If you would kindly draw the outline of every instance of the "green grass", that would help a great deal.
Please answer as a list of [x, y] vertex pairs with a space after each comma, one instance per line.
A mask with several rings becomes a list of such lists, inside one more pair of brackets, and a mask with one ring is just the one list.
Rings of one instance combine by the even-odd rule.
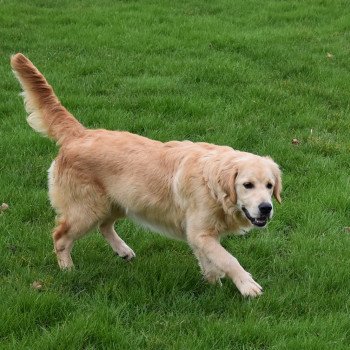
[[[350, 234], [343, 229], [350, 225], [350, 136], [349, 99], [350, 15], [347, 1], [248, 0], [226, 1], [22, 1], [0, 1], [0, 203], [7, 202], [11, 208], [0, 215], [0, 349], [343, 349], [350, 348]], [[26, 123], [19, 87], [10, 70], [9, 55], [22, 51], [37, 65], [54, 87], [65, 106], [88, 127], [126, 130], [164, 141], [174, 139], [212, 142], [263, 155], [270, 155], [280, 164], [284, 174], [283, 202], [267, 230], [252, 232], [248, 237], [225, 239], [224, 244], [265, 289], [264, 295], [256, 300], [243, 299], [229, 280], [225, 280], [222, 288], [208, 285], [202, 280], [195, 259], [187, 245], [145, 232], [127, 220], [117, 226], [126, 242], [136, 251], [137, 259], [129, 265], [113, 256], [111, 249], [96, 231], [76, 244], [72, 253], [77, 269], [71, 273], [60, 273], [53, 253], [50, 232], [54, 224], [54, 214], [47, 200], [46, 172], [57, 151], [55, 144], [33, 132]], [[41, 281], [43, 287], [40, 291], [31, 287], [33, 281]], [[291, 145], [292, 138], [297, 138], [301, 145]]]

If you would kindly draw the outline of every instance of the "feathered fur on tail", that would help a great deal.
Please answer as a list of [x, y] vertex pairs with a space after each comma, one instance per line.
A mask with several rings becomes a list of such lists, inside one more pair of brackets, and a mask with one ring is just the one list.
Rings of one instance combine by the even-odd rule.
[[58, 144], [62, 144], [72, 138], [78, 137], [84, 134], [85, 129], [62, 105], [56, 96], [52, 88], [47, 82], [45, 78], [32, 63], [30, 60], [20, 53], [11, 57], [11, 65], [15, 74], [23, 89], [23, 94], [26, 111], [29, 113], [27, 120], [30, 126], [35, 130], [57, 141]]

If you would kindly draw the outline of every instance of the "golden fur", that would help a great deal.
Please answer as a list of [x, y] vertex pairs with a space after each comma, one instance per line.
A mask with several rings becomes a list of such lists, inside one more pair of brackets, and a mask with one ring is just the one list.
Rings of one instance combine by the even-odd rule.
[[[28, 121], [32, 128], [55, 140], [60, 147], [59, 153], [49, 170], [49, 194], [51, 202], [58, 215], [58, 224], [53, 233], [54, 246], [60, 268], [70, 268], [74, 265], [70, 254], [74, 241], [97, 226], [115, 252], [128, 261], [136, 255], [118, 235], [113, 226], [117, 219], [126, 216], [153, 230], [188, 242], [198, 260], [204, 276], [211, 282], [220, 282], [220, 277], [229, 276], [243, 295], [254, 296], [261, 294], [262, 289], [242, 267], [237, 260], [222, 247], [219, 242], [221, 236], [230, 232], [242, 234], [255, 226], [264, 226], [272, 214], [272, 194], [280, 202], [281, 180], [279, 168], [270, 158], [237, 151], [231, 148], [212, 144], [174, 141], [163, 143], [123, 131], [91, 130], [85, 128], [62, 106], [44, 77], [26, 57], [18, 53], [11, 58], [11, 65], [22, 86], [26, 109], [29, 114]], [[268, 205], [267, 213], [262, 213], [261, 203]]]

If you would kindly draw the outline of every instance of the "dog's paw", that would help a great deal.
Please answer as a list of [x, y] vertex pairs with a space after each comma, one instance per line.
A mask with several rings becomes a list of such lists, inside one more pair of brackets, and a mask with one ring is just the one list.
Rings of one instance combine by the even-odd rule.
[[135, 257], [136, 255], [132, 249], [125, 243], [124, 242], [118, 246], [116, 253], [117, 255], [127, 261], [129, 261]]
[[263, 290], [261, 286], [256, 282], [254, 280], [248, 272], [245, 272], [245, 273], [235, 278], [234, 282], [242, 295], [248, 297], [256, 297], [262, 294]]

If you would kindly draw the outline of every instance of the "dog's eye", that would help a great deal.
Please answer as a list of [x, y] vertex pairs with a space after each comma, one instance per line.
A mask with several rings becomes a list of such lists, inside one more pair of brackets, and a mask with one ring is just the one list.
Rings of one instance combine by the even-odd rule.
[[247, 189], [251, 189], [254, 188], [254, 184], [250, 182], [247, 182], [242, 185]]
[[273, 185], [270, 183], [269, 183], [265, 186], [269, 189], [272, 189]]

